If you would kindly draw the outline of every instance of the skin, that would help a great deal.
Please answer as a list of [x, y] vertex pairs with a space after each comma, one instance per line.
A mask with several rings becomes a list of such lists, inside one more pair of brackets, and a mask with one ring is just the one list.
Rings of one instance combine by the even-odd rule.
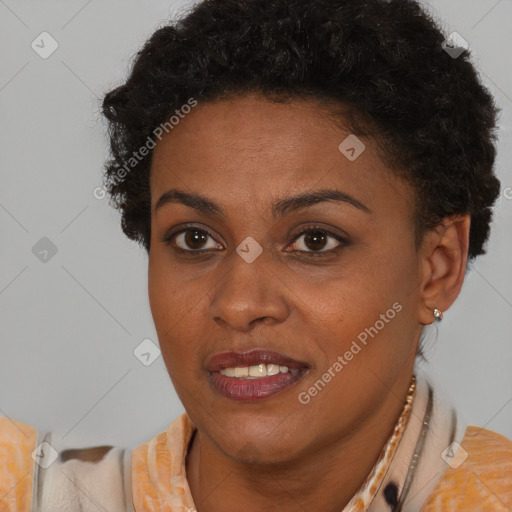
[[[376, 461], [401, 412], [410, 382], [422, 327], [433, 322], [433, 307], [446, 311], [458, 295], [465, 275], [469, 228], [469, 216], [451, 217], [426, 235], [418, 251], [414, 243], [412, 190], [383, 164], [371, 139], [362, 139], [367, 149], [354, 161], [349, 161], [337, 147], [348, 135], [314, 99], [277, 104], [253, 93], [228, 100], [198, 105], [156, 145], [151, 166], [152, 226], [148, 281], [150, 305], [166, 367], [184, 407], [198, 430], [190, 447], [186, 463], [187, 478], [198, 512], [310, 510], [340, 512], [355, 494]], [[213, 354], [225, 351], [245, 351], [257, 348], [277, 351], [309, 364], [308, 374], [295, 385], [267, 399], [250, 403], [233, 401], [218, 393], [211, 385], [204, 361]], [[397, 302], [403, 307], [306, 406], [298, 400], [299, 393], [307, 391], [350, 347], [359, 334], [378, 320]], [[275, 200], [321, 189], [339, 189], [357, 199], [371, 211], [364, 211], [344, 202], [324, 201], [274, 219], [269, 211]], [[210, 255], [180, 255], [172, 244], [160, 240], [172, 229], [188, 222], [211, 233], [202, 247], [211, 250]], [[175, 201], [154, 210], [160, 195], [171, 189], [198, 194], [216, 203], [226, 212], [224, 216], [205, 213]], [[343, 244], [328, 235], [322, 246], [307, 241], [307, 235], [295, 236], [303, 229], [317, 224], [347, 239]], [[254, 262], [248, 264], [235, 250], [250, 235], [264, 250]], [[310, 255], [337, 247], [338, 251], [322, 257]], [[187, 246], [182, 237], [179, 246], [192, 251], [195, 246]]]

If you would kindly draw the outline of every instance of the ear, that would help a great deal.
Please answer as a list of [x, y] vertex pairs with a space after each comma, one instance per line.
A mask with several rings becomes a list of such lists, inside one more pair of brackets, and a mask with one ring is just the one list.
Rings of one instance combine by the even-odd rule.
[[470, 215], [458, 215], [445, 218], [440, 225], [435, 228], [425, 236], [420, 252], [422, 267], [422, 281], [421, 300], [418, 313], [418, 320], [423, 325], [432, 324], [435, 319], [433, 312], [435, 307], [443, 313], [450, 307], [457, 297], [462, 287], [465, 276], [469, 243]]

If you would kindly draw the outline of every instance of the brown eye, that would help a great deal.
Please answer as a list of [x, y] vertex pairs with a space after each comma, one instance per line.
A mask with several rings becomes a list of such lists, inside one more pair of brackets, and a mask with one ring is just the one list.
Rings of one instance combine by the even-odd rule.
[[321, 255], [334, 252], [341, 246], [346, 245], [345, 240], [340, 236], [323, 229], [317, 228], [312, 228], [302, 231], [295, 239], [292, 246], [292, 251], [308, 253], [312, 256], [316, 254]]
[[219, 245], [212, 237], [209, 233], [204, 230], [197, 228], [190, 228], [174, 234], [166, 238], [166, 243], [171, 243], [182, 251], [193, 252], [207, 251], [213, 249], [218, 249]]
[[208, 235], [204, 232], [195, 228], [194, 230], [189, 230], [184, 233], [184, 241], [186, 245], [190, 248], [195, 249], [199, 249], [203, 246], [207, 239]]
[[326, 244], [327, 240], [326, 236], [323, 232], [319, 231], [312, 231], [304, 236], [304, 243], [310, 250], [317, 251], [323, 249]]

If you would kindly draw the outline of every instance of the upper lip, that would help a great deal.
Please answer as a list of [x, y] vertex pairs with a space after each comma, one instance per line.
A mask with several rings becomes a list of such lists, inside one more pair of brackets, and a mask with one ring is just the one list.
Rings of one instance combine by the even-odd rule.
[[255, 366], [261, 364], [273, 364], [287, 367], [291, 369], [308, 367], [307, 363], [296, 360], [290, 357], [277, 352], [263, 349], [256, 349], [244, 352], [236, 352], [230, 351], [217, 353], [208, 358], [206, 365], [207, 370], [214, 372], [227, 368], [234, 367], [238, 367]]

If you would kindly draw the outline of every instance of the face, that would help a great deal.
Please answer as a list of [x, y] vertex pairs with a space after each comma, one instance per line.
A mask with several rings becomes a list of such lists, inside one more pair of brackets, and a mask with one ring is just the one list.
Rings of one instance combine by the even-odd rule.
[[153, 155], [150, 184], [152, 200], [151, 243], [149, 258], [149, 301], [164, 361], [183, 405], [200, 432], [225, 455], [240, 461], [280, 462], [310, 454], [349, 434], [373, 411], [377, 411], [395, 384], [410, 378], [421, 328], [418, 319], [420, 264], [414, 241], [412, 192], [408, 185], [390, 172], [381, 161], [371, 140], [360, 138], [366, 147], [361, 154], [339, 145], [349, 136], [315, 101], [298, 100], [285, 104], [276, 104], [254, 94], [234, 99], [198, 105], [158, 142]]

